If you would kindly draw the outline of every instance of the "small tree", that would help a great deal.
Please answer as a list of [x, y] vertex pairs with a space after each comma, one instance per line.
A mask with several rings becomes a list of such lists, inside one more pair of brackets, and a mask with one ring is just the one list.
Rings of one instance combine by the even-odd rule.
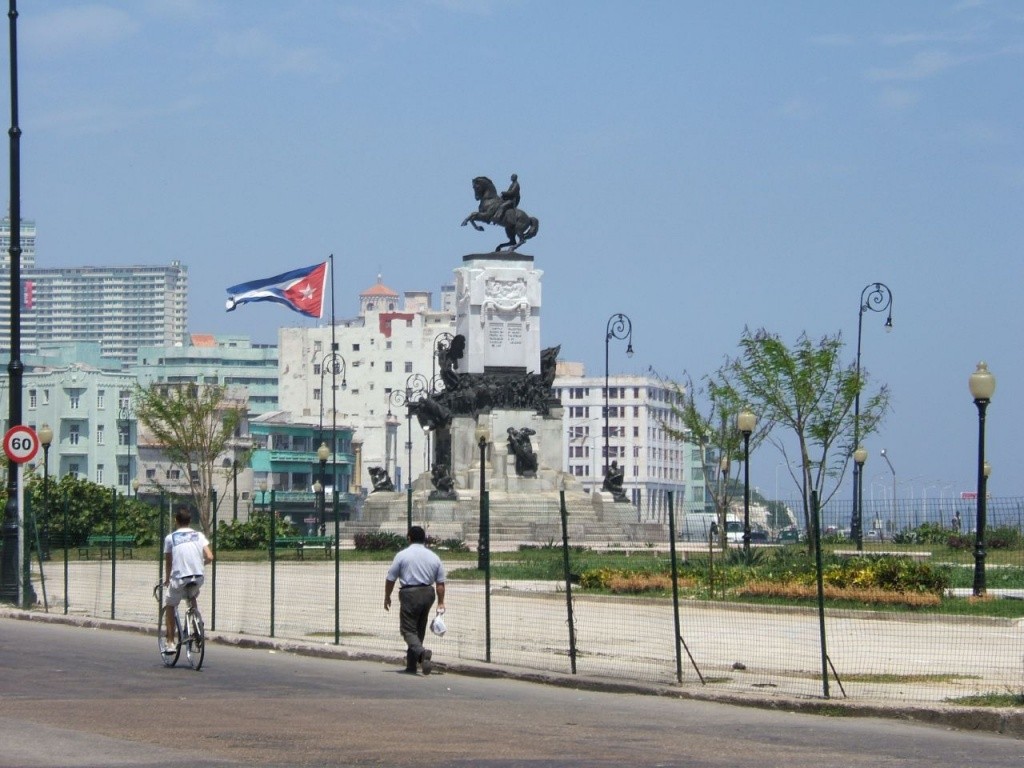
[[[212, 490], [221, 490], [220, 480], [229, 480], [234, 469], [232, 460], [226, 468], [218, 465], [218, 459], [238, 446], [238, 433], [245, 416], [244, 404], [228, 399], [225, 387], [216, 385], [169, 385], [165, 383], [155, 383], [146, 388], [137, 388], [135, 397], [137, 418], [148, 431], [157, 445], [161, 446], [170, 465], [180, 471], [188, 482], [188, 492], [199, 514], [202, 530], [209, 535], [211, 527], [211, 513], [209, 501]], [[225, 494], [220, 493], [217, 502], [219, 506]]]
[[[695, 442], [702, 446], [702, 454], [714, 460], [714, 477], [705, 477], [706, 487], [714, 502], [720, 543], [723, 548], [727, 546], [726, 520], [731, 501], [736, 493], [743, 457], [743, 438], [736, 426], [736, 416], [744, 406], [741, 396], [720, 372], [704, 378], [703, 388], [697, 389], [688, 377], [685, 389], [677, 383], [672, 383], [681, 405], [677, 410], [684, 426], [682, 432], [664, 424], [667, 433], [675, 439]], [[757, 445], [764, 437], [766, 430], [761, 424], [751, 438], [751, 445]], [[698, 403], [698, 394], [703, 402]]]
[[[786, 437], [795, 438], [800, 477], [791, 474], [801, 490], [805, 528], [810, 532], [811, 514], [811, 490], [817, 491], [821, 506], [825, 504], [838, 489], [854, 450], [853, 406], [858, 393], [863, 390], [866, 373], [862, 368], [859, 379], [854, 363], [845, 367], [841, 360], [843, 345], [841, 334], [826, 335], [816, 342], [802, 333], [791, 349], [779, 337], [762, 329], [753, 333], [746, 328], [740, 342], [741, 355], [727, 361], [720, 374], [723, 385], [733, 390], [757, 412], [759, 420], [770, 430], [767, 439], [776, 446], [789, 466], [792, 441], [787, 443]], [[889, 390], [884, 385], [860, 403], [859, 430], [861, 437], [876, 431], [889, 406]]]

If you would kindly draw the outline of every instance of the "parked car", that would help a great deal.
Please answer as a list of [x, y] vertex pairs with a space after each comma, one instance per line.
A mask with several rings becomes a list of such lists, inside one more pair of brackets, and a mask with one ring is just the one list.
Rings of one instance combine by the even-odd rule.
[[777, 542], [782, 544], [791, 543], [798, 543], [802, 537], [799, 529], [795, 527], [780, 530], [777, 538]]
[[[738, 521], [730, 521], [726, 521], [726, 530], [727, 542], [735, 544], [742, 544], [744, 531], [743, 524]], [[750, 543], [769, 543], [769, 535], [764, 531], [759, 529], [751, 528], [750, 535]]]

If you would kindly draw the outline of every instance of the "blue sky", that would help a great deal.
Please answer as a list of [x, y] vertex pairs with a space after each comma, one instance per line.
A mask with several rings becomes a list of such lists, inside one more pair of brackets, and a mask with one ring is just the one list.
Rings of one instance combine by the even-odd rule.
[[[488, 251], [504, 238], [492, 227], [484, 234], [457, 225], [475, 207], [470, 180], [486, 174], [502, 189], [513, 172], [521, 178], [523, 209], [540, 219], [540, 234], [524, 249], [544, 272], [543, 343], [603, 374], [605, 323], [617, 311], [633, 319], [635, 357], [612, 347], [612, 371], [702, 377], [735, 353], [743, 327], [765, 328], [788, 339], [842, 332], [854, 359], [860, 294], [865, 285], [880, 280], [892, 289], [895, 331], [883, 334], [884, 315], [864, 315], [862, 365], [874, 380], [891, 386], [894, 407], [880, 433], [866, 440], [865, 494], [892, 485], [878, 451], [886, 447], [904, 496], [949, 496], [974, 487], [978, 418], [966, 384], [978, 360], [986, 360], [998, 381], [987, 424], [993, 495], [1024, 495], [1019, 448], [1024, 412], [1021, 310], [1024, 164], [1024, 5], [1010, 0], [891, 2], [578, 2], [459, 0], [403, 2], [152, 0], [20, 2], [19, 68], [23, 216], [37, 220], [39, 266], [185, 263], [190, 267], [192, 331], [251, 334], [256, 341], [275, 342], [278, 326], [309, 322], [275, 305], [253, 305], [225, 314], [225, 287], [336, 256], [337, 315], [355, 314], [357, 294], [381, 275], [397, 291], [440, 288], [466, 253]], [[775, 451], [765, 446], [752, 458], [751, 481], [767, 493], [790, 494]]]

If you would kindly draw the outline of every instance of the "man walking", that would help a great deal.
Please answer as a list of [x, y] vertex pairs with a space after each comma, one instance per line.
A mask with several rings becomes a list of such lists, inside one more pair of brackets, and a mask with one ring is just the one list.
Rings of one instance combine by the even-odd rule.
[[422, 647], [429, 618], [429, 613], [435, 599], [435, 584], [439, 615], [445, 611], [445, 569], [439, 557], [425, 546], [426, 538], [425, 530], [420, 526], [411, 526], [408, 532], [409, 546], [397, 553], [387, 573], [385, 585], [384, 609], [390, 611], [391, 597], [396, 581], [402, 581], [399, 592], [400, 610], [400, 631], [408, 647], [405, 672], [415, 674], [419, 663], [425, 676], [432, 672], [431, 650]]

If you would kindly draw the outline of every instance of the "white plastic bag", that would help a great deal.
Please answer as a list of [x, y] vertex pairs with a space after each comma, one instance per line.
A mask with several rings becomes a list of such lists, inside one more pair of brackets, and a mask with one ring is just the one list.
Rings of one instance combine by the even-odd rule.
[[430, 624], [430, 629], [432, 633], [438, 636], [443, 636], [447, 630], [445, 623], [441, 615], [437, 614], [432, 620]]

